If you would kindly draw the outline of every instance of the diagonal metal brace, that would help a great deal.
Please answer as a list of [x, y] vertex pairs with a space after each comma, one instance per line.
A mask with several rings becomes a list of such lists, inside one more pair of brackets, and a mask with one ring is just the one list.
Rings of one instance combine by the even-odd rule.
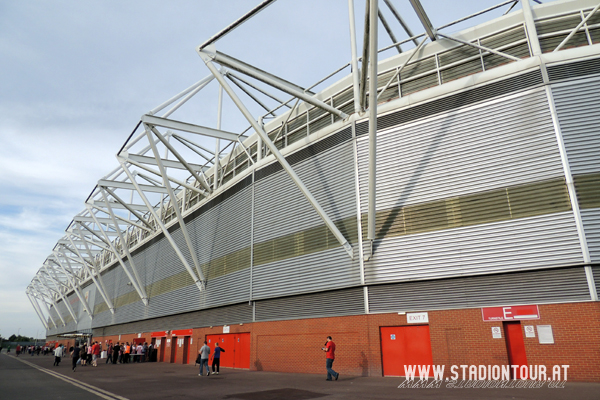
[[224, 89], [265, 144], [293, 181], [310, 203], [329, 229], [344, 248], [353, 260], [354, 256], [352, 246], [346, 239], [303, 183], [285, 158], [280, 152], [259, 123], [254, 118], [232, 89], [226, 80], [221, 74], [211, 60], [211, 55], [202, 51], [199, 53], [203, 60]]
[[302, 100], [309, 104], [322, 109], [345, 120], [349, 115], [314, 97], [312, 93], [307, 91], [303, 88], [248, 64], [222, 53], [218, 52], [212, 45], [203, 50], [198, 50], [198, 54], [202, 57], [218, 63], [245, 74]]

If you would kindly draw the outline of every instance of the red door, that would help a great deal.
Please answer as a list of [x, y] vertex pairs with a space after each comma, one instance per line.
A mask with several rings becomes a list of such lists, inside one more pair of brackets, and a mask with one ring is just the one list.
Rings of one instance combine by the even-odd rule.
[[250, 363], [250, 333], [241, 333], [239, 334], [234, 334], [233, 340], [234, 342], [234, 368], [242, 368], [249, 369]]
[[211, 349], [211, 355], [214, 351], [215, 344], [218, 340], [220, 346], [225, 350], [221, 352], [220, 358], [221, 356], [220, 366], [234, 368], [245, 368], [249, 369], [250, 363], [250, 333], [240, 333], [236, 334], [207, 335], [206, 339], [208, 344]]
[[[521, 324], [519, 321], [511, 321], [509, 322], [503, 322], [509, 363], [511, 365], [528, 366]], [[519, 367], [516, 371], [515, 376], [512, 376], [513, 379], [527, 379], [527, 371], [522, 375]], [[511, 367], [511, 375], [514, 373]]]
[[383, 371], [384, 376], [405, 376], [405, 366], [416, 366], [417, 375], [418, 377], [418, 366], [433, 366], [429, 327], [428, 325], [418, 325], [416, 326], [386, 327], [380, 327], [381, 339]]
[[189, 364], [189, 346], [190, 338], [189, 336], [185, 336], [183, 340], [183, 364]]
[[166, 345], [166, 337], [162, 337], [161, 339], [160, 337], [159, 356], [159, 362], [164, 362], [164, 358]]
[[178, 338], [176, 337], [172, 337], [171, 340], [171, 348], [170, 363], [175, 363], [176, 361], [176, 357], [177, 351], [178, 345], [177, 347]]

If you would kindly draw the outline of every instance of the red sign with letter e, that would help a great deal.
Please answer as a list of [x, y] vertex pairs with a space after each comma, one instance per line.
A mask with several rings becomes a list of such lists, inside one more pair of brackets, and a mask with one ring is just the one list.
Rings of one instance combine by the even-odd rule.
[[537, 305], [523, 305], [519, 306], [493, 307], [482, 308], [483, 321], [500, 321], [523, 320], [539, 319], [540, 315], [539, 310]]

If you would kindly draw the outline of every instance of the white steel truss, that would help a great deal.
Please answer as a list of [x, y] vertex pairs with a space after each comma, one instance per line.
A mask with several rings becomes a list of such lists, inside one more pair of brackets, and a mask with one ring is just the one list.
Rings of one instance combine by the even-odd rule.
[[[305, 87], [216, 50], [217, 41], [272, 4], [275, 0], [266, 0], [195, 49], [210, 73], [143, 115], [117, 154], [118, 167], [101, 178], [84, 204], [85, 208], [73, 218], [66, 231], [27, 288], [26, 293], [41, 321], [48, 330], [67, 325], [58, 308], [61, 301], [77, 324], [77, 312], [68, 301], [70, 295], [75, 294], [89, 317], [93, 318], [93, 311], [80, 290], [82, 285], [91, 281], [111, 312], [115, 313], [115, 294], [109, 294], [102, 277], [104, 271], [115, 264], [122, 268], [141, 301], [147, 306], [151, 300], [146, 291], [149, 284], [134, 260], [135, 249], [158, 235], [164, 236], [200, 292], [205, 290], [209, 282], [200, 260], [200, 249], [196, 248], [186, 225], [186, 216], [209, 201], [238, 176], [238, 169], [252, 170], [272, 162], [279, 163], [350, 257], [354, 258], [353, 247], [285, 158], [286, 153], [279, 145], [288, 133], [283, 128], [302, 110], [317, 108], [333, 121], [340, 120], [345, 124], [368, 117], [369, 132], [367, 237], [371, 245], [375, 238], [376, 194], [377, 115], [378, 99], [395, 82], [399, 82], [404, 68], [416, 62], [428, 40], [476, 47], [481, 55], [494, 54], [512, 61], [520, 61], [517, 57], [456, 34], [440, 33], [443, 29], [486, 12], [514, 4], [516, 0], [510, 0], [437, 28], [431, 22], [419, 0], [409, 0], [426, 32], [415, 36], [391, 0], [382, 0], [388, 8], [379, 8], [379, 0], [365, 0], [363, 47], [357, 49], [354, 0], [348, 0], [350, 35], [350, 62], [314, 85]], [[179, 116], [190, 100], [205, 94], [211, 84], [218, 84], [218, 113], [216, 127], [211, 127], [203, 121], [189, 121]], [[334, 96], [325, 98], [311, 90], [349, 66], [351, 67], [351, 108], [335, 105]], [[227, 93], [249, 126], [238, 130], [221, 129], [223, 90]], [[379, 53], [390, 49], [408, 54], [385, 81], [378, 82]], [[529, 1], [522, 0], [524, 21], [533, 55], [541, 54]], [[560, 50], [599, 9], [600, 5], [590, 11], [554, 51]], [[378, 48], [378, 26], [381, 22], [392, 44], [382, 49]], [[281, 126], [278, 131], [266, 129], [270, 119]], [[172, 233], [180, 229], [183, 240], [177, 243]], [[400, 32], [395, 32], [391, 22], [397, 22], [402, 28]], [[263, 115], [255, 114], [254, 109], [260, 109]], [[292, 97], [283, 100], [281, 94]]]

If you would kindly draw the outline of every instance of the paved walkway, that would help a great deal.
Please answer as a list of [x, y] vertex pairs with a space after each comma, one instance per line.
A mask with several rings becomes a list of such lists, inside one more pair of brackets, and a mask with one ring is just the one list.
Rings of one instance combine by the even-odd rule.
[[197, 398], [216, 399], [265, 400], [284, 399], [288, 400], [333, 399], [457, 399], [533, 399], [554, 400], [567, 398], [580, 400], [600, 398], [600, 384], [566, 382], [563, 389], [551, 389], [546, 386], [535, 389], [483, 389], [449, 388], [444, 381], [439, 388], [398, 388], [404, 378], [361, 377], [341, 376], [339, 381], [326, 382], [323, 362], [323, 374], [298, 374], [248, 371], [223, 368], [220, 375], [198, 377], [198, 368], [194, 366], [162, 363], [149, 363], [114, 365], [101, 362], [97, 368], [89, 366], [79, 367], [74, 373], [70, 368], [70, 359], [65, 359], [59, 367], [53, 367], [53, 356], [22, 356], [18, 358], [1, 354], [0, 359], [0, 396], [1, 400], [36, 399], [52, 400], [55, 393], [60, 393], [64, 399], [87, 398], [93, 399], [89, 391], [105, 399], [132, 400], [141, 399], [186, 399]]

